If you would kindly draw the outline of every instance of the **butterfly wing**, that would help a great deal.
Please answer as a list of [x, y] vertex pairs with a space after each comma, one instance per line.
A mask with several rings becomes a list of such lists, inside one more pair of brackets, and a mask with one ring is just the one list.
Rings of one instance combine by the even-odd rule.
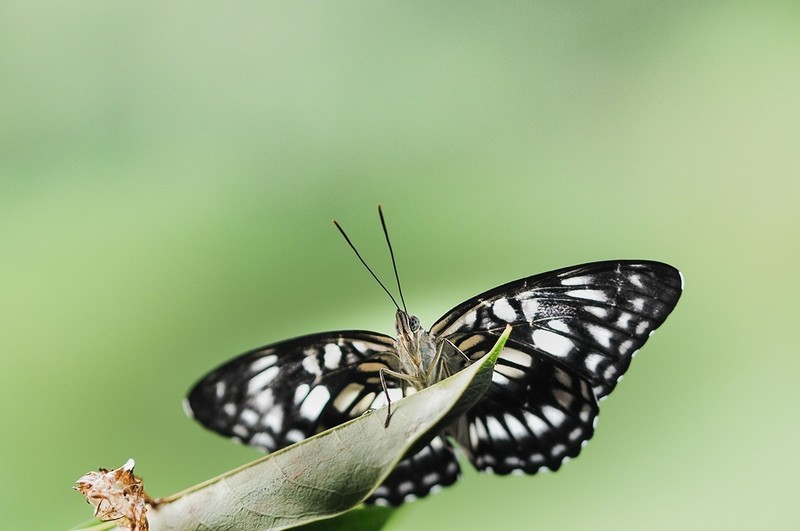
[[633, 356], [653, 331], [664, 321], [679, 299], [682, 283], [681, 273], [667, 264], [645, 261], [607, 261], [566, 268], [509, 283], [472, 298], [450, 311], [430, 329], [433, 336], [450, 340], [473, 361], [489, 350], [507, 323], [513, 326], [511, 337], [496, 366], [492, 384], [483, 399], [466, 416], [466, 423], [456, 428], [456, 438], [466, 449], [476, 467], [502, 473], [519, 470], [531, 473], [542, 467], [557, 469], [565, 457], [574, 457], [591, 436], [598, 411], [596, 401], [608, 395], [627, 369]]
[[[185, 402], [187, 412], [207, 428], [267, 451], [277, 450], [358, 416], [368, 409], [380, 407], [386, 404], [383, 388], [380, 382], [379, 371], [383, 367], [398, 370], [393, 338], [372, 332], [348, 331], [310, 335], [256, 349], [240, 356], [215, 369], [194, 386]], [[366, 503], [400, 505], [404, 501], [425, 496], [432, 491], [455, 482], [461, 473], [453, 449], [444, 438], [437, 436], [419, 451], [403, 459]], [[392, 400], [399, 400], [403, 394], [396, 379], [386, 378]]]
[[[599, 410], [597, 400], [588, 381], [575, 373], [558, 365], [550, 359], [515, 341], [508, 341], [495, 366], [490, 387], [481, 399], [453, 428], [451, 433], [463, 448], [477, 469], [502, 474], [520, 471], [532, 474], [543, 468], [557, 470], [565, 458], [577, 456], [586, 441], [591, 438]], [[470, 354], [477, 356], [489, 351], [497, 340], [493, 335], [471, 335], [454, 338], [453, 344], [459, 348], [466, 343], [471, 347]]]
[[651, 334], [666, 318], [679, 300], [683, 279], [676, 269], [666, 264], [648, 261], [606, 261], [565, 268], [515, 281], [486, 292], [459, 305], [434, 324], [429, 333], [440, 338], [472, 332], [488, 333], [498, 338], [507, 323], [513, 325], [512, 340], [552, 359], [560, 365], [579, 374], [590, 382], [598, 399], [608, 395], [627, 369], [633, 356]]
[[424, 497], [456, 482], [460, 476], [460, 469], [456, 456], [452, 447], [445, 437], [437, 435], [422, 449], [400, 461], [395, 468], [378, 489], [366, 500], [366, 504], [374, 504], [398, 506], [405, 502]]
[[[379, 377], [380, 368], [395, 368], [397, 361], [393, 339], [389, 336], [363, 331], [344, 331], [310, 335], [266, 346], [246, 353], [222, 365], [207, 375], [194, 386], [185, 402], [188, 413], [209, 429], [267, 451], [274, 451], [356, 417], [382, 400], [383, 392]], [[398, 383], [388, 378], [387, 385], [394, 386]], [[402, 392], [398, 387], [393, 393]]]

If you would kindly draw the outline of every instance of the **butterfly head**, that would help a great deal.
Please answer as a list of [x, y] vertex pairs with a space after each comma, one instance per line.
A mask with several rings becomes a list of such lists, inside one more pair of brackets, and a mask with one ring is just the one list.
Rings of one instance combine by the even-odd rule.
[[421, 326], [418, 318], [400, 309], [398, 309], [396, 313], [396, 330], [398, 338], [408, 342], [419, 336], [421, 330]]
[[396, 313], [396, 329], [397, 333], [396, 346], [403, 370], [408, 375], [414, 377], [421, 382], [428, 382], [431, 368], [431, 363], [435, 356], [436, 351], [433, 339], [421, 325], [419, 319], [399, 308]]

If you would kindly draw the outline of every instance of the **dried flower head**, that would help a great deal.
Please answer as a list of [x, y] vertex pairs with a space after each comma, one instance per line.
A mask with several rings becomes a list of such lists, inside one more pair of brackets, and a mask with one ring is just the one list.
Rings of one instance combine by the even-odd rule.
[[118, 525], [131, 531], [147, 531], [149, 527], [146, 516], [146, 504], [147, 500], [141, 480], [132, 473], [135, 465], [134, 459], [130, 459], [120, 468], [110, 471], [101, 467], [98, 472], [89, 472], [77, 480], [74, 489], [79, 491], [95, 509], [94, 515], [103, 521], [112, 521], [117, 520]]

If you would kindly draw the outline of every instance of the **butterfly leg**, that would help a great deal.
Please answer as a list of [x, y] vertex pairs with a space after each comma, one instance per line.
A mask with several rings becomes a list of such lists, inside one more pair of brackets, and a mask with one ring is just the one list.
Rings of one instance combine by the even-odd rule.
[[381, 368], [379, 371], [380, 380], [386, 397], [387, 405], [387, 416], [385, 421], [384, 428], [388, 428], [390, 420], [392, 414], [391, 407], [392, 402], [388, 391], [388, 387], [386, 383], [386, 375], [391, 376], [403, 382], [410, 382], [413, 387], [414, 380], [413, 378], [405, 374], [393, 371], [386, 368]]
[[472, 360], [460, 349], [450, 340], [446, 338], [445, 337], [445, 341], [457, 352], [463, 357], [468, 364], [472, 364]]

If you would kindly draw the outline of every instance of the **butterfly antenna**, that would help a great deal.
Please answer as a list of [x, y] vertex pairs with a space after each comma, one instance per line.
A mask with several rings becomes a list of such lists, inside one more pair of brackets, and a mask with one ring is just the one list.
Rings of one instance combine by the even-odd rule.
[[333, 222], [336, 227], [340, 232], [345, 239], [348, 244], [365, 267], [387, 294], [398, 309], [400, 308], [395, 299], [386, 287], [368, 265], [362, 257], [343, 229], [334, 218]]
[[381, 205], [378, 205], [378, 210], [383, 230], [390, 253], [392, 263], [399, 293], [401, 300], [404, 312], [407, 313], [406, 304], [404, 300], [395, 259], [392, 246], [389, 237]]

